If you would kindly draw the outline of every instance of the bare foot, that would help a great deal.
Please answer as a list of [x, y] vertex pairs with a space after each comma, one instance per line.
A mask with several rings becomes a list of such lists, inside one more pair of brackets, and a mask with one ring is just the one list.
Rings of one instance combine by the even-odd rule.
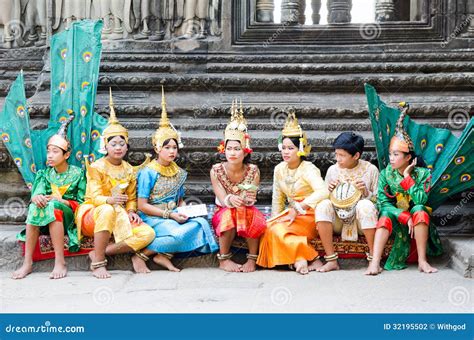
[[21, 267], [19, 269], [12, 273], [11, 279], [22, 279], [32, 272], [32, 262], [27, 262], [25, 261]]
[[369, 265], [365, 273], [365, 275], [377, 275], [381, 273], [383, 269], [381, 268], [379, 263], [373, 260], [369, 263]]
[[168, 269], [169, 271], [176, 272], [180, 272], [180, 269], [176, 268], [171, 261], [171, 260], [162, 254], [158, 254], [153, 257], [153, 262]]
[[[92, 272], [93, 276], [99, 279], [106, 279], [111, 277], [111, 276], [108, 272], [105, 266], [104, 267], [100, 267], [92, 270]], [[96, 257], [95, 251], [91, 251], [88, 255], [91, 260], [92, 263], [97, 262]]]
[[294, 265], [297, 273], [304, 275], [308, 274], [309, 273], [308, 264], [306, 260], [299, 260], [301, 261], [296, 261]]
[[241, 272], [242, 270], [242, 265], [236, 263], [230, 259], [226, 259], [228, 260], [224, 260], [220, 261], [219, 266], [219, 268], [225, 271], [230, 272]]
[[419, 262], [418, 267], [419, 271], [425, 273], [435, 273], [439, 270], [431, 266], [428, 262], [424, 261], [423, 262]]
[[337, 260], [333, 261], [329, 261], [317, 270], [319, 272], [328, 272], [336, 270], [339, 270], [340, 268], [338, 264]]
[[311, 273], [311, 271], [316, 271], [323, 266], [323, 264], [319, 259], [315, 259], [317, 260], [314, 260], [309, 264], [308, 269]]
[[133, 268], [135, 272], [135, 273], [144, 274], [151, 273], [150, 269], [147, 266], [145, 261], [136, 255], [133, 255], [131, 259], [132, 261]]
[[251, 259], [248, 259], [246, 263], [242, 266], [241, 270], [246, 273], [250, 272], [254, 272], [256, 269], [256, 261]]
[[53, 270], [49, 276], [50, 279], [60, 279], [66, 277], [67, 273], [67, 269], [66, 264], [65, 262], [57, 263], [55, 261], [55, 265], [53, 269]]

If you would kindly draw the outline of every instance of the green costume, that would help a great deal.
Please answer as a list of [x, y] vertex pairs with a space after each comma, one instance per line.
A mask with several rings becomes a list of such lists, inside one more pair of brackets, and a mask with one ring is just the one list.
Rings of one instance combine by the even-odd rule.
[[[51, 167], [37, 172], [33, 186], [31, 196], [42, 195], [47, 195], [62, 196], [62, 199], [69, 201], [70, 206], [56, 200], [52, 200], [48, 202], [45, 208], [39, 208], [33, 203], [29, 204], [28, 215], [26, 223], [40, 227], [41, 234], [48, 234], [48, 224], [54, 221], [58, 218], [58, 212], [62, 217], [65, 233], [69, 239], [68, 248], [70, 252], [74, 252], [79, 251], [80, 245], [74, 220], [74, 211], [79, 204], [83, 203], [86, 187], [86, 183], [85, 172], [76, 166], [69, 165], [67, 171], [58, 174], [55, 169]], [[26, 236], [25, 229], [18, 236], [18, 240], [25, 241]]]
[[427, 164], [427, 168], [415, 167], [411, 177], [406, 179], [389, 165], [389, 147], [391, 139], [396, 133], [400, 113], [398, 109], [389, 107], [381, 100], [372, 86], [365, 84], [365, 90], [367, 96], [370, 116], [379, 165], [382, 170], [379, 178], [378, 205], [380, 216], [379, 225], [393, 231], [394, 243], [391, 253], [385, 265], [385, 269], [403, 269], [410, 250], [410, 238], [406, 224], [410, 217], [415, 224], [422, 222], [429, 224], [429, 235], [427, 247], [427, 255], [440, 255], [442, 251], [441, 243], [435, 226], [430, 221], [431, 210], [438, 208], [446, 199], [455, 194], [472, 188], [472, 179], [474, 167], [474, 160], [472, 156], [474, 149], [474, 135], [473, 131], [474, 119], [470, 120], [459, 138], [446, 129], [435, 128], [429, 125], [416, 123], [407, 116], [401, 118], [400, 122], [411, 141], [413, 150], [417, 155], [421, 155]]
[[377, 199], [377, 205], [380, 215], [379, 221], [377, 227], [385, 227], [395, 236], [394, 244], [384, 268], [388, 270], [406, 268], [406, 261], [409, 255], [410, 249], [410, 236], [406, 224], [411, 217], [414, 225], [422, 222], [429, 225], [429, 235], [427, 247], [427, 254], [431, 256], [437, 256], [442, 254], [442, 246], [435, 226], [430, 224], [429, 213], [432, 211], [426, 205], [430, 188], [431, 174], [427, 168], [416, 167], [413, 171], [411, 178], [406, 179], [396, 170], [392, 169], [391, 164], [380, 172]]
[[[101, 157], [100, 148], [100, 137], [108, 121], [94, 111], [102, 46], [101, 39], [102, 22], [85, 20], [73, 23], [69, 29], [53, 36], [51, 40], [50, 56], [51, 64], [51, 92], [50, 117], [47, 128], [42, 130], [31, 130], [30, 125], [28, 107], [24, 87], [23, 71], [21, 72], [11, 87], [0, 115], [0, 133], [3, 141], [19, 170], [28, 188], [32, 190], [32, 196], [39, 194], [54, 194], [72, 202], [82, 203], [85, 189], [84, 171], [80, 169], [85, 167], [85, 156], [91, 162]], [[27, 222], [33, 225], [46, 226], [55, 219], [54, 210], [58, 209], [62, 212], [65, 231], [69, 237], [69, 251], [78, 251], [79, 247], [72, 209], [57, 201], [51, 201], [46, 208], [40, 209], [33, 204], [29, 206]], [[71, 149], [71, 155], [68, 160], [69, 166], [65, 173], [57, 174], [54, 168], [46, 168], [46, 159], [47, 143], [64, 122], [68, 121], [73, 113], [76, 117], [71, 123], [67, 135]], [[24, 239], [24, 233], [20, 233], [18, 239]]]

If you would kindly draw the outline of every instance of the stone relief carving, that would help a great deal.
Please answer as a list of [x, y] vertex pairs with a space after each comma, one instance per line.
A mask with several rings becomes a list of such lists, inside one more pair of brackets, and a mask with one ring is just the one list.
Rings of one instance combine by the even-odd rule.
[[47, 33], [47, 0], [21, 0], [21, 18], [15, 18], [20, 21], [22, 17], [24, 21], [25, 45], [28, 46], [42, 46], [46, 45]]
[[3, 48], [13, 48], [15, 40], [14, 35], [14, 26], [12, 22], [13, 18], [13, 14], [21, 11], [21, 8], [19, 0], [13, 2], [9, 0], [0, 0], [0, 7], [2, 10], [0, 13], [0, 23], [3, 27]]
[[55, 30], [67, 28], [70, 26], [72, 21], [85, 19], [90, 17], [91, 4], [91, 0], [55, 0], [53, 10], [54, 19], [52, 28]]
[[133, 16], [131, 4], [132, 4], [131, 0], [92, 0], [91, 9], [91, 19], [102, 19], [104, 23], [102, 38], [105, 39], [118, 40], [122, 39], [127, 35], [123, 32], [131, 33], [133, 30]]
[[[35, 46], [42, 46], [47, 44], [48, 30], [55, 33], [68, 28], [73, 21], [85, 19], [100, 19], [104, 21], [103, 39], [112, 40], [130, 39], [139, 40], [147, 39], [153, 41], [177, 39], [204, 39], [208, 37], [221, 35], [222, 0], [0, 0], [0, 32], [2, 36], [1, 47], [9, 49], [18, 47]], [[49, 7], [51, 18], [47, 19]]]

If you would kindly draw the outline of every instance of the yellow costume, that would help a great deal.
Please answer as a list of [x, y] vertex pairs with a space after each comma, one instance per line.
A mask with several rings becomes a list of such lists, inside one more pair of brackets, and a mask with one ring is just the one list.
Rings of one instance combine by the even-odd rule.
[[[327, 186], [321, 176], [319, 169], [309, 161], [302, 161], [297, 169], [289, 169], [287, 162], [282, 162], [275, 167], [273, 185], [272, 208], [272, 218], [267, 221], [267, 228], [261, 240], [257, 265], [270, 268], [279, 265], [293, 264], [300, 260], [313, 261], [318, 255], [315, 249], [311, 246], [309, 241], [317, 236], [314, 210], [317, 204], [329, 196]], [[290, 114], [283, 131], [283, 137], [300, 137], [300, 152], [308, 153], [310, 148], [307, 142], [306, 137], [293, 114]], [[298, 203], [302, 203], [310, 207], [304, 214], [299, 213], [293, 222], [279, 222], [280, 218], [288, 214], [289, 209], [285, 209], [286, 201], [291, 207]]]
[[[103, 231], [113, 233], [116, 244], [123, 241], [135, 251], [142, 249], [152, 242], [155, 236], [153, 229], [146, 224], [132, 225], [129, 220], [128, 212], [136, 212], [137, 208], [136, 188], [137, 184], [135, 171], [131, 165], [125, 161], [118, 165], [113, 165], [104, 157], [89, 165], [87, 169], [87, 188], [84, 202], [78, 209], [76, 213], [76, 221], [79, 237], [83, 234], [90, 237], [95, 233]], [[128, 144], [128, 132], [118, 121], [115, 115], [111, 96], [110, 103], [111, 112], [108, 126], [103, 133], [103, 141], [105, 146], [109, 137], [123, 136]], [[124, 207], [117, 204], [107, 204], [107, 199], [118, 194], [126, 194], [128, 199]]]

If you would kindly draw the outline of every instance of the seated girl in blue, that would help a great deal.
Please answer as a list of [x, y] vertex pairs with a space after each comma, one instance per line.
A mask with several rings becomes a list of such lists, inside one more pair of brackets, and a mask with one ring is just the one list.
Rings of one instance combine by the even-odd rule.
[[207, 219], [201, 217], [189, 218], [183, 214], [177, 212], [176, 208], [185, 204], [184, 199], [184, 183], [188, 174], [174, 162], [179, 151], [180, 139], [179, 135], [167, 118], [166, 107], [163, 99], [162, 108], [162, 117], [160, 121], [160, 127], [153, 137], [153, 144], [158, 157], [138, 172], [137, 184], [138, 206], [140, 217], [155, 230], [156, 238], [140, 255], [146, 260], [149, 256], [157, 253], [153, 258], [154, 262], [172, 271], [180, 271], [171, 262], [172, 254], [177, 253], [195, 251], [203, 253], [210, 253], [218, 250], [218, 245]]

